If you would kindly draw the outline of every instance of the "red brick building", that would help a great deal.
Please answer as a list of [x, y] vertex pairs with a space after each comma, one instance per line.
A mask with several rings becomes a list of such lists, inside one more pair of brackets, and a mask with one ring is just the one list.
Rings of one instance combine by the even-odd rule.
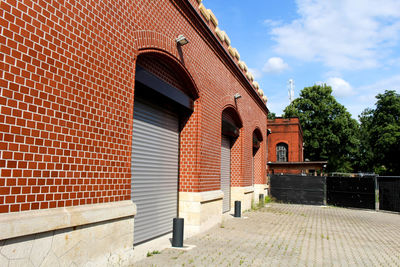
[[[268, 120], [268, 128], [270, 129], [270, 133], [268, 136], [268, 161], [275, 162], [299, 162], [303, 161], [303, 135], [300, 123], [298, 118], [290, 118], [286, 119], [284, 118], [278, 117], [273, 120]], [[282, 149], [282, 153], [278, 153], [277, 149], [279, 149], [281, 144], [283, 148], [286, 147], [289, 149]], [[280, 157], [278, 161], [278, 156]]]
[[303, 135], [300, 123], [298, 118], [286, 118], [278, 117], [273, 120], [268, 120], [268, 173], [272, 174], [277, 173], [291, 174], [310, 173], [314, 173], [318, 170], [321, 171], [324, 166], [328, 163], [324, 161], [312, 162], [303, 160]]
[[[267, 100], [225, 32], [218, 28], [218, 20], [199, 0], [143, 1], [29, 1], [6, 0], [2, 2], [1, 28], [2, 74], [1, 84], [0, 147], [1, 151], [0, 230], [9, 263], [24, 246], [48, 251], [40, 260], [74, 261], [77, 265], [89, 260], [100, 263], [107, 260], [104, 255], [128, 255], [134, 243], [139, 243], [171, 231], [173, 217], [184, 217], [187, 236], [202, 231], [220, 222], [222, 213], [230, 210], [234, 200], [242, 200], [242, 209], [248, 209], [252, 200], [265, 190], [266, 164]], [[71, 251], [88, 251], [85, 255], [76, 255]], [[23, 260], [35, 260], [26, 255]], [[13, 248], [17, 240], [21, 246]], [[68, 248], [66, 255], [59, 252]], [[87, 237], [96, 234], [96, 239]]]

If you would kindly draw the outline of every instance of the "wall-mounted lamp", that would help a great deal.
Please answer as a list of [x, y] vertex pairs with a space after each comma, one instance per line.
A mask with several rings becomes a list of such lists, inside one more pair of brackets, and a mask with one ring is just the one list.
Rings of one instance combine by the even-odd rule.
[[178, 44], [182, 46], [187, 44], [188, 43], [189, 43], [188, 39], [183, 35], [182, 34], [180, 35], [176, 38], [177, 45]]
[[237, 92], [234, 96], [234, 98], [235, 100], [241, 98], [242, 96], [238, 93]]

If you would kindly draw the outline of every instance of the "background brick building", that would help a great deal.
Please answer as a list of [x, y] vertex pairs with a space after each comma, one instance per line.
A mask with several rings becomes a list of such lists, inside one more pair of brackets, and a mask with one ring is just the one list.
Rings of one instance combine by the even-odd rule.
[[286, 162], [299, 162], [303, 161], [303, 135], [300, 123], [298, 118], [286, 118], [278, 117], [273, 120], [268, 120], [268, 126], [270, 133], [268, 136], [268, 161], [277, 162], [277, 146], [280, 144], [285, 144], [288, 146]]
[[303, 135], [299, 119], [297, 118], [286, 118], [278, 117], [273, 120], [268, 120], [268, 174], [280, 173], [287, 174], [296, 174], [305, 173], [303, 174], [315, 173], [322, 170], [322, 168], [328, 163], [325, 161], [304, 161], [303, 152]]
[[[135, 186], [134, 166], [143, 158], [133, 148], [141, 133], [135, 134], [139, 111], [135, 99], [142, 99], [144, 115], [148, 108], [163, 115], [170, 112], [176, 122], [177, 148], [175, 155], [178, 169], [176, 199], [171, 209], [176, 210], [175, 215], [185, 217], [187, 236], [206, 229], [221, 221], [223, 201], [228, 205], [235, 200], [242, 200], [243, 209], [249, 208], [252, 200], [265, 191], [265, 183], [267, 115], [266, 98], [236, 50], [231, 45], [228, 35], [218, 28], [218, 22], [214, 15], [198, 0], [148, 1], [21, 1], [7, 0], [2, 2], [1, 31], [0, 43], [2, 60], [0, 135], [1, 159], [0, 199], [2, 252], [1, 262], [12, 262], [16, 259], [30, 261], [73, 261], [78, 265], [86, 261], [101, 262], [111, 260], [104, 255], [128, 255], [134, 241], [135, 221], [144, 213], [132, 199], [144, 192], [133, 193], [141, 186]], [[222, 135], [227, 136], [229, 154], [229, 191], [223, 192], [221, 185], [221, 153]], [[26, 247], [47, 252], [37, 259], [32, 258], [35, 253], [19, 255]], [[157, 192], [166, 188], [161, 181], [153, 180], [152, 193], [157, 198]], [[175, 41], [181, 33], [189, 40], [189, 44], [182, 46]], [[85, 251], [85, 255], [74, 254], [73, 251]], [[153, 199], [155, 203], [162, 203], [163, 199]], [[68, 247], [69, 254], [60, 253]], [[91, 235], [102, 237], [94, 240]]]

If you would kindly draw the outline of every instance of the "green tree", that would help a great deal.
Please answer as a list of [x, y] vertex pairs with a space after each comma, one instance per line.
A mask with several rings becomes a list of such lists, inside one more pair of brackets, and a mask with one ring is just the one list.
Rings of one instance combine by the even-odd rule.
[[400, 95], [394, 91], [387, 90], [382, 94], [378, 94], [376, 97], [377, 101], [375, 110], [366, 110], [360, 117], [361, 125], [361, 129], [364, 129], [365, 150], [367, 154], [370, 166], [369, 169], [373, 169], [377, 174], [396, 175], [400, 175], [400, 101]]
[[337, 102], [333, 96], [331, 87], [326, 85], [313, 85], [315, 86], [305, 88], [300, 92], [300, 97], [294, 100], [290, 105], [285, 108], [284, 113], [284, 117], [299, 117], [303, 132], [304, 146], [304, 157], [314, 161], [317, 160], [328, 160], [327, 172], [349, 172], [353, 171], [353, 164], [356, 154], [359, 142], [357, 134], [359, 128], [357, 121], [351, 118], [351, 115], [344, 106]]
[[371, 144], [372, 144], [371, 137], [371, 131], [373, 123], [372, 121], [373, 117], [373, 109], [367, 108], [359, 115], [360, 127], [358, 135], [359, 137], [360, 144], [358, 152], [356, 159], [355, 170], [361, 172], [374, 172], [374, 155]]
[[272, 112], [268, 112], [268, 119], [273, 120], [276, 118], [276, 114]]

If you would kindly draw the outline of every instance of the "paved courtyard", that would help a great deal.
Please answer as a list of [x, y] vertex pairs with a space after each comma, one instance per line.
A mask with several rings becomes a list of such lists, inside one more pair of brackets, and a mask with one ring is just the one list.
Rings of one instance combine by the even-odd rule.
[[168, 248], [141, 261], [135, 263], [134, 266], [400, 266], [400, 215], [389, 213], [331, 207], [279, 204], [273, 203], [259, 210], [244, 213], [245, 218], [226, 218], [223, 223], [200, 235], [185, 240], [185, 245], [196, 245], [193, 249], [186, 251]]

